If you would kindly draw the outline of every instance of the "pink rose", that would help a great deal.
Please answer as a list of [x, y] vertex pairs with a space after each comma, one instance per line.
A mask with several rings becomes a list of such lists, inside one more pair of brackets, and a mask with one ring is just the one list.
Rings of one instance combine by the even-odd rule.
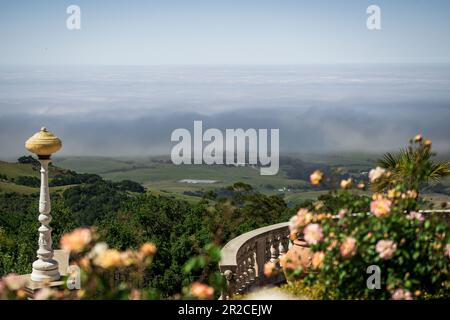
[[312, 265], [314, 269], [317, 269], [322, 267], [324, 262], [325, 257], [325, 253], [321, 251], [319, 252], [315, 252], [312, 258]]
[[338, 216], [337, 214], [338, 219], [343, 219], [345, 216], [346, 215], [348, 214], [348, 210], [346, 209], [341, 209], [338, 214]]
[[378, 255], [383, 259], [387, 260], [392, 258], [397, 248], [397, 244], [394, 241], [390, 240], [379, 240], [376, 245], [376, 252], [380, 254]]
[[340, 184], [340, 185], [342, 189], [350, 189], [352, 185], [352, 180], [353, 179], [349, 178], [345, 180], [342, 180]]
[[92, 239], [92, 233], [90, 229], [84, 228], [79, 228], [69, 233], [63, 235], [60, 241], [61, 248], [73, 252], [81, 252], [91, 243]]
[[322, 240], [323, 238], [323, 234], [322, 229], [319, 224], [314, 223], [306, 226], [304, 230], [304, 237], [307, 243], [310, 244], [316, 244]]
[[16, 291], [25, 287], [27, 283], [27, 281], [26, 277], [13, 273], [12, 273], [3, 277], [2, 282], [3, 282], [5, 287], [11, 291]]
[[391, 209], [392, 202], [390, 200], [382, 198], [382, 199], [375, 200], [371, 202], [371, 206], [370, 208], [372, 213], [377, 217], [382, 217], [390, 213]]
[[277, 270], [276, 265], [275, 263], [271, 262], [267, 262], [264, 266], [264, 275], [268, 278], [272, 276], [276, 271]]
[[356, 253], [356, 248], [357, 240], [352, 237], [347, 237], [343, 242], [340, 247], [340, 251], [342, 256], [345, 257], [351, 257], [355, 255]]
[[323, 178], [323, 173], [319, 170], [315, 170], [310, 176], [310, 181], [312, 185], [316, 185], [320, 184]]
[[295, 233], [299, 231], [299, 229], [303, 227], [309, 223], [312, 219], [312, 214], [306, 209], [302, 208], [298, 210], [297, 214], [290, 219], [289, 224], [289, 228], [291, 233]]
[[392, 299], [395, 300], [413, 300], [411, 292], [408, 291], [403, 289], [396, 289], [392, 295]]
[[386, 170], [380, 167], [375, 168], [377, 169], [372, 169], [369, 173], [369, 178], [372, 183], [376, 181], [382, 177], [386, 172]]
[[421, 213], [413, 211], [411, 212], [409, 212], [411, 213], [407, 215], [407, 219], [410, 220], [417, 220], [421, 222], [423, 222], [425, 218], [424, 217]]
[[211, 299], [214, 297], [214, 289], [211, 287], [207, 285], [198, 282], [194, 282], [191, 286], [191, 292], [192, 296], [200, 300]]

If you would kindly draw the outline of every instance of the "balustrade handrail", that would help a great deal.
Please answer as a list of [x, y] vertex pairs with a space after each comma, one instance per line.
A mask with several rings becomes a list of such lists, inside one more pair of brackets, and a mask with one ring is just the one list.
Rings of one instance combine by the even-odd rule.
[[280, 223], [252, 230], [252, 231], [243, 234], [229, 241], [221, 250], [222, 256], [221, 260], [219, 264], [219, 268], [222, 269], [229, 267], [237, 266], [237, 255], [239, 250], [249, 241], [257, 237], [262, 237], [266, 234], [268, 234], [276, 230], [284, 228], [288, 228], [289, 222]]

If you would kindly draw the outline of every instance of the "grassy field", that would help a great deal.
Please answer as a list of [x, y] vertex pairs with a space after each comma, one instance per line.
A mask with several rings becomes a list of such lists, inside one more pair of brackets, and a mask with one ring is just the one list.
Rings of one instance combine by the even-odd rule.
[[[270, 184], [276, 188], [280, 188], [292, 184], [305, 184], [305, 181], [292, 179], [288, 179], [282, 170], [275, 176], [261, 176], [258, 169], [250, 167], [233, 167], [217, 165], [212, 166], [204, 165], [183, 165], [177, 166], [170, 163], [156, 163], [147, 158], [125, 159], [108, 159], [92, 157], [90, 158], [84, 158], [79, 161], [72, 159], [54, 160], [55, 165], [59, 167], [75, 170], [78, 172], [95, 173], [109, 180], [116, 181], [127, 179], [133, 180], [143, 184], [148, 187], [156, 187], [160, 189], [168, 188], [174, 191], [187, 190], [194, 190], [198, 188], [211, 187], [215, 188], [224, 186], [228, 186], [236, 182], [241, 181], [253, 185], [254, 187], [261, 188]], [[197, 185], [181, 183], [177, 182], [184, 179], [217, 180], [218, 183], [207, 185]]]
[[100, 174], [113, 171], [124, 171], [132, 169], [134, 165], [135, 167], [140, 161], [139, 159], [131, 160], [122, 160], [119, 158], [93, 157], [71, 157], [69, 158], [55, 158], [53, 161], [54, 165], [57, 166], [68, 169], [73, 170], [79, 173], [93, 173]]
[[40, 191], [38, 190], [40, 189], [26, 186], [18, 185], [13, 183], [2, 181], [0, 181], [0, 191], [7, 192], [13, 192], [25, 194], [32, 194]]
[[[18, 185], [10, 182], [0, 181], [0, 192], [15, 192], [24, 194], [28, 194], [39, 193], [39, 188], [35, 188], [26, 186]], [[60, 186], [56, 187], [50, 187], [50, 191], [51, 193], [64, 191], [66, 189], [72, 187], [70, 186]]]

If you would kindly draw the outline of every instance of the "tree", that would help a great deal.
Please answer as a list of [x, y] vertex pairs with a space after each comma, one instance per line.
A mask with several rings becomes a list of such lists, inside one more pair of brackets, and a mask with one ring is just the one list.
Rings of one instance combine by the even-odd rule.
[[114, 184], [119, 190], [124, 191], [134, 192], [139, 193], [143, 193], [145, 192], [145, 188], [140, 184], [134, 181], [128, 180], [124, 180]]
[[17, 159], [18, 163], [23, 164], [32, 164], [32, 166], [39, 167], [40, 165], [39, 161], [32, 156], [23, 156]]

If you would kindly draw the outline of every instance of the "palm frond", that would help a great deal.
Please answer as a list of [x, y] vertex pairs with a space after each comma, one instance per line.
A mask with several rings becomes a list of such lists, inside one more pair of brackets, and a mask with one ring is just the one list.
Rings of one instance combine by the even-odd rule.
[[383, 168], [388, 170], [392, 170], [396, 168], [399, 161], [398, 155], [395, 155], [389, 152], [385, 154], [384, 154], [382, 159], [379, 159], [377, 162], [378, 165]]
[[440, 162], [435, 162], [431, 163], [430, 168], [429, 174], [429, 178], [435, 182], [437, 182], [441, 180], [441, 179], [450, 175], [450, 162], [448, 161], [442, 161]]

